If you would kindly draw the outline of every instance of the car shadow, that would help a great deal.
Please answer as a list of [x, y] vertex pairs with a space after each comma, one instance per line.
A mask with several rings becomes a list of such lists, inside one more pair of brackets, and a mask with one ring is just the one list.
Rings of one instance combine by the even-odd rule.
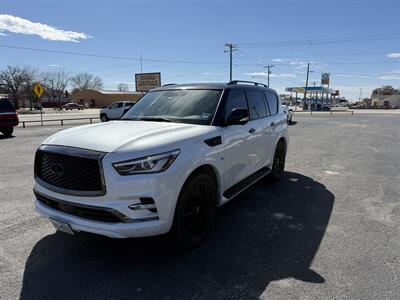
[[0, 133], [0, 140], [4, 139], [8, 139], [15, 138], [15, 136], [14, 135], [8, 136], [6, 136]]
[[318, 250], [327, 227], [334, 204], [334, 195], [322, 184], [301, 174], [286, 172], [281, 181], [269, 184], [262, 180], [221, 208], [213, 232], [205, 243], [191, 252], [182, 253], [176, 250], [169, 240], [164, 237], [142, 239], [116, 240], [90, 235], [80, 235], [76, 237], [61, 233], [57, 233], [44, 237], [33, 248], [26, 263], [21, 294], [21, 299], [66, 298], [70, 299], [115, 298], [155, 299], [206, 298], [220, 299], [233, 298], [258, 298], [263, 292], [271, 281], [287, 278], [293, 278], [310, 283], [319, 284], [326, 282], [322, 275], [309, 268]]
[[288, 125], [292, 126], [290, 125], [295, 125], [299, 122], [295, 121], [289, 121], [291, 122], [288, 122]]

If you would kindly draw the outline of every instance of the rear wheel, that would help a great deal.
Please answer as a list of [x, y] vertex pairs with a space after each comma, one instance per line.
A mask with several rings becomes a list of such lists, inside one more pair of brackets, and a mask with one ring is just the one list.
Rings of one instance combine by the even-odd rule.
[[108, 120], [107, 116], [105, 115], [107, 114], [102, 114], [101, 113], [100, 118], [102, 122], [107, 122]]
[[218, 197], [217, 187], [213, 180], [206, 174], [197, 174], [188, 181], [184, 186], [180, 194], [176, 207], [173, 225], [171, 233], [181, 248], [188, 249], [198, 246], [206, 237], [215, 219], [217, 209], [216, 205]]
[[4, 127], [6, 128], [2, 128], [1, 131], [4, 136], [8, 137], [12, 135], [13, 131], [13, 127]]
[[282, 141], [280, 142], [279, 142], [276, 148], [274, 155], [273, 166], [270, 175], [271, 178], [276, 181], [280, 179], [282, 176], [284, 172], [285, 164], [285, 160], [286, 152], [284, 143]]

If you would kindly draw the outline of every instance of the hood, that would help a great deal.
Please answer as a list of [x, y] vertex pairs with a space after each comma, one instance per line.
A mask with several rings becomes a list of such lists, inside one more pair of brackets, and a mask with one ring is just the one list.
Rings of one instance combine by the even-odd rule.
[[109, 122], [80, 126], [63, 130], [47, 138], [42, 144], [67, 146], [106, 152], [133, 150], [143, 150], [177, 142], [188, 138], [205, 134], [211, 131], [213, 127], [209, 126], [178, 123], [157, 122], [147, 121], [114, 121]]

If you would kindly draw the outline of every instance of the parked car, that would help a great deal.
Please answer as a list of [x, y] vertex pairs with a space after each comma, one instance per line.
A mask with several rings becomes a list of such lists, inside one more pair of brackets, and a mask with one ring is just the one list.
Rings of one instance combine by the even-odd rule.
[[136, 102], [126, 101], [120, 101], [114, 103], [108, 107], [102, 108], [100, 111], [100, 118], [102, 122], [107, 122], [105, 121], [120, 119], [135, 103]]
[[195, 247], [205, 239], [215, 219], [218, 207], [226, 203], [248, 187], [268, 175], [271, 179], [278, 180], [284, 172], [286, 151], [288, 146], [288, 125], [277, 92], [262, 84], [236, 81], [225, 84], [199, 84], [164, 86], [150, 91], [118, 121], [109, 122], [101, 125], [95, 124], [63, 130], [46, 139], [38, 148], [35, 159], [35, 205], [38, 212], [49, 219], [58, 230], [72, 234], [77, 231], [89, 232], [115, 238], [145, 237], [170, 233], [180, 245], [186, 248]]
[[287, 118], [287, 122], [290, 123], [292, 122], [293, 114], [293, 110], [291, 109], [286, 105], [282, 105], [282, 109], [285, 114], [286, 114]]
[[0, 132], [5, 136], [11, 136], [13, 132], [13, 127], [17, 126], [19, 123], [18, 113], [16, 111], [10, 100], [9, 100], [5, 98], [1, 98], [0, 101]]
[[62, 106], [62, 108], [66, 110], [74, 110], [72, 109], [84, 110], [84, 105], [82, 105], [75, 103], [68, 103]]

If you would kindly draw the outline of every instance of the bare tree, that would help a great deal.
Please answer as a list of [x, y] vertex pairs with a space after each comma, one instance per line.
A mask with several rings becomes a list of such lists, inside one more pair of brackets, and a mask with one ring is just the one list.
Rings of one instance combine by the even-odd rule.
[[125, 92], [129, 91], [129, 87], [128, 84], [124, 83], [120, 83], [117, 88], [119, 92], [120, 91]]
[[63, 69], [59, 69], [50, 72], [46, 72], [42, 74], [42, 80], [47, 90], [49, 97], [58, 98], [59, 106], [60, 109], [61, 107], [61, 95], [63, 94], [71, 80], [71, 78], [68, 72]]
[[86, 72], [81, 73], [77, 74], [71, 78], [71, 83], [73, 88], [73, 92], [84, 89], [100, 89], [104, 86], [103, 85], [102, 79]]
[[11, 94], [14, 104], [15, 108], [18, 109], [19, 105], [18, 101], [19, 97], [24, 91], [24, 86], [28, 79], [28, 74], [26, 69], [16, 66], [7, 66], [6, 68], [0, 71], [0, 84]]

